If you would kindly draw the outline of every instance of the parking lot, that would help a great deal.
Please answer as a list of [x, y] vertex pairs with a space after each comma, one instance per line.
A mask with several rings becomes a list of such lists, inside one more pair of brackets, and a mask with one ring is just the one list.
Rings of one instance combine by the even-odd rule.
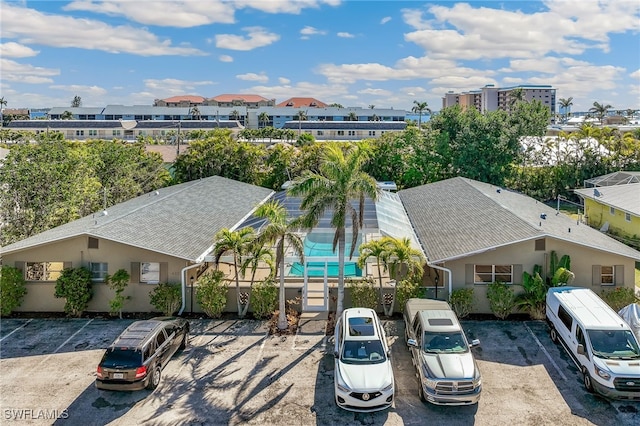
[[416, 425], [425, 423], [455, 425], [539, 425], [556, 424], [640, 425], [640, 403], [607, 400], [585, 392], [579, 372], [565, 353], [550, 341], [546, 324], [538, 321], [462, 321], [468, 337], [481, 339], [481, 346], [474, 350], [483, 376], [483, 392], [479, 405], [470, 407], [440, 407], [422, 403], [417, 396], [418, 383], [403, 336], [402, 320], [383, 321], [391, 349], [397, 388], [395, 406], [387, 411], [368, 414], [346, 412], [336, 407], [333, 394], [333, 370], [332, 343], [320, 330], [321, 324], [304, 324], [295, 336], [278, 337], [269, 335], [265, 322], [250, 320], [192, 320], [190, 346], [185, 350], [177, 353], [164, 370], [160, 385], [155, 391], [123, 392], [98, 391], [94, 386], [95, 369], [103, 351], [132, 320], [92, 319], [2, 319], [0, 323], [0, 424], [125, 425], [143, 424], [162, 425], [224, 425], [228, 424], [291, 425]]

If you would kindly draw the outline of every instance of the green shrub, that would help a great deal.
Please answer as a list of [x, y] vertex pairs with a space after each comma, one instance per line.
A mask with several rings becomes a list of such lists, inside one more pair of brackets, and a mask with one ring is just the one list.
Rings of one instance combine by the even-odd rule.
[[516, 305], [514, 290], [507, 284], [500, 282], [494, 282], [489, 284], [487, 290], [487, 296], [492, 313], [499, 319], [506, 319]]
[[254, 318], [261, 319], [271, 318], [278, 306], [278, 299], [279, 289], [273, 279], [269, 278], [254, 285], [252, 290], [251, 299], [251, 304]]
[[181, 293], [181, 283], [159, 283], [150, 294], [150, 302], [158, 311], [163, 313], [166, 316], [171, 316], [181, 305], [182, 300]]
[[212, 318], [219, 318], [224, 310], [227, 303], [228, 283], [223, 272], [219, 270], [217, 270], [205, 274], [197, 280], [196, 299], [205, 313]]
[[115, 291], [115, 298], [109, 301], [110, 307], [110, 313], [113, 315], [118, 314], [119, 318], [122, 319], [122, 310], [125, 301], [131, 297], [122, 295], [127, 286], [131, 275], [125, 269], [120, 269], [113, 275], [107, 275], [105, 278], [105, 282], [111, 289]]
[[374, 286], [373, 278], [366, 278], [362, 280], [349, 280], [348, 283], [350, 290], [352, 305], [352, 307], [359, 307], [368, 308], [376, 310], [379, 302], [379, 291]]
[[9, 266], [2, 266], [0, 269], [0, 316], [7, 316], [11, 314], [13, 310], [21, 305], [24, 296], [27, 292], [24, 277], [22, 271], [17, 268]]
[[638, 301], [633, 288], [619, 287], [614, 288], [616, 289], [608, 290], [603, 290], [601, 296], [603, 300], [617, 312], [624, 307], [630, 304], [635, 303]]
[[396, 290], [397, 307], [398, 305], [400, 312], [403, 312], [407, 299], [419, 297], [421, 290], [420, 284], [418, 282], [408, 279], [400, 281], [397, 285]]
[[[532, 319], [537, 320], [543, 320], [546, 316], [546, 295], [549, 287], [545, 283], [540, 274], [542, 269], [538, 264], [534, 268], [533, 275], [523, 271], [523, 285], [524, 293], [517, 295], [515, 299], [516, 307], [521, 310], [527, 311]], [[556, 272], [558, 277], [563, 276], [567, 271], [570, 275], [572, 273], [563, 268], [559, 268]]]
[[60, 276], [56, 281], [54, 296], [57, 298], [66, 298], [64, 310], [67, 314], [80, 317], [88, 305], [88, 303], [92, 296], [92, 290], [91, 271], [83, 266], [78, 268], [67, 268], [63, 270]]
[[474, 288], [461, 288], [455, 290], [451, 293], [449, 302], [452, 308], [456, 314], [458, 318], [463, 318], [467, 317], [470, 313], [472, 309], [473, 303], [473, 298]]

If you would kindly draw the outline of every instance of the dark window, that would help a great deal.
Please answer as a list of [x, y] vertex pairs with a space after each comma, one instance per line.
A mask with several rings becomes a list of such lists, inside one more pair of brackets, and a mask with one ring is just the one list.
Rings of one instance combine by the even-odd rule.
[[158, 333], [156, 341], [157, 343], [157, 347], [159, 347], [165, 342], [166, 338], [164, 331], [165, 330], [162, 330]]
[[98, 249], [99, 247], [99, 239], [91, 237], [89, 237], [88, 240], [88, 248], [91, 249]]
[[133, 368], [141, 365], [142, 361], [141, 357], [142, 353], [132, 348], [112, 348], [114, 349], [107, 350], [104, 355], [100, 364], [104, 367], [111, 368]]
[[571, 316], [561, 304], [558, 311], [558, 316], [561, 321], [567, 328], [570, 332], [572, 325], [573, 320]]

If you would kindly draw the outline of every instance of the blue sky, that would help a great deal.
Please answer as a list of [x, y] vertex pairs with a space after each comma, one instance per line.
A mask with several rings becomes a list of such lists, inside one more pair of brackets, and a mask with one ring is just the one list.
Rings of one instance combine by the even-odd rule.
[[0, 1], [0, 94], [7, 102], [6, 108], [68, 106], [75, 95], [82, 97], [83, 106], [128, 105], [151, 105], [155, 99], [187, 94], [211, 97], [227, 93], [257, 94], [281, 102], [290, 97], [314, 97], [324, 102], [351, 106], [410, 109], [414, 100], [426, 101], [433, 110], [441, 109], [443, 95], [448, 91], [476, 90], [489, 83], [503, 88], [523, 84], [548, 84], [557, 88], [557, 98], [573, 97], [573, 111], [585, 111], [596, 101], [612, 105], [615, 109], [640, 108], [640, 0], [562, 0], [530, 1], [504, 0], [499, 2], [311, 0], [161, 1], [146, 0]]

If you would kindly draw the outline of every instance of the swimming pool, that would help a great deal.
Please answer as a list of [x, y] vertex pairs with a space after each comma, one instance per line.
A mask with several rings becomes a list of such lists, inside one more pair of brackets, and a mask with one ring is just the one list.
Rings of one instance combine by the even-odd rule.
[[[325, 261], [313, 261], [312, 257], [332, 257], [337, 258], [337, 247], [335, 253], [333, 250], [333, 233], [308, 233], [304, 239], [304, 256], [310, 260], [307, 264], [308, 268], [307, 275], [313, 277], [324, 276]], [[345, 261], [344, 276], [362, 276], [362, 270], [352, 261]], [[339, 266], [337, 259], [333, 261], [326, 262], [327, 276], [332, 277], [337, 277]], [[304, 266], [299, 262], [295, 262], [290, 269], [289, 276], [304, 276]], [[345, 254], [347, 257], [351, 246], [351, 236], [348, 234], [345, 249]], [[357, 248], [360, 245], [359, 239], [352, 258], [356, 258], [360, 255]]]

